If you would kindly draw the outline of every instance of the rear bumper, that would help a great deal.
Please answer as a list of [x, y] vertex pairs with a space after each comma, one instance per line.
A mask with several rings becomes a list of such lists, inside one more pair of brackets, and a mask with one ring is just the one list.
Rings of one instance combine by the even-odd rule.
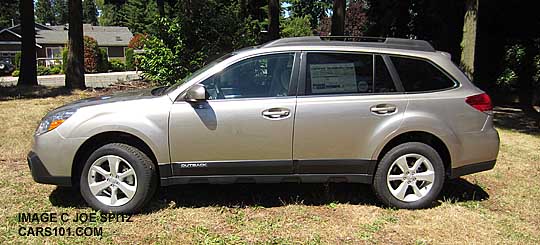
[[71, 177], [67, 176], [52, 176], [45, 167], [39, 157], [35, 152], [30, 151], [27, 156], [27, 160], [33, 178], [35, 182], [39, 183], [56, 185], [61, 186], [71, 186]]
[[458, 178], [458, 177], [466, 175], [484, 171], [490, 170], [494, 168], [496, 161], [497, 160], [491, 160], [493, 161], [489, 161], [471, 164], [465, 165], [460, 167], [454, 168], [451, 169], [450, 178]]

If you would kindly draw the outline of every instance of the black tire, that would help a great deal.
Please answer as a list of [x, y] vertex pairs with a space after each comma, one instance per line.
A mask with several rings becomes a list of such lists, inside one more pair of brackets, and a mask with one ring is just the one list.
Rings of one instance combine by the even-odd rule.
[[[388, 151], [380, 161], [376, 170], [372, 186], [377, 197], [381, 201], [387, 206], [405, 209], [418, 209], [431, 207], [438, 196], [443, 186], [445, 173], [443, 162], [437, 151], [430, 146], [426, 144], [418, 142], [408, 142], [397, 146]], [[430, 191], [419, 200], [408, 202], [400, 200], [393, 195], [390, 190], [387, 183], [387, 175], [392, 164], [400, 157], [407, 154], [418, 154], [427, 158], [433, 166], [434, 176], [435, 178]]]
[[[94, 151], [87, 160], [83, 169], [80, 179], [80, 191], [82, 196], [89, 205], [93, 208], [104, 212], [119, 213], [136, 213], [146, 205], [152, 198], [157, 188], [158, 183], [157, 178], [158, 178], [156, 168], [150, 158], [144, 153], [135, 147], [126, 144], [116, 143], [112, 143], [103, 146]], [[136, 175], [137, 187], [132, 199], [120, 206], [110, 206], [101, 202], [91, 193], [88, 181], [89, 170], [92, 164], [98, 159], [107, 155], [112, 155], [120, 157], [130, 163]]]

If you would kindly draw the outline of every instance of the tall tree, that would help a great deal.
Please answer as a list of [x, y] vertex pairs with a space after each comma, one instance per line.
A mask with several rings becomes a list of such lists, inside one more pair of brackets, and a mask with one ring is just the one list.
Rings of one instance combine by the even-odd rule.
[[316, 30], [322, 18], [326, 17], [328, 12], [332, 7], [332, 0], [288, 0], [289, 5], [288, 10], [292, 17], [302, 17], [309, 16], [310, 20], [311, 28]]
[[128, 0], [124, 6], [125, 21], [127, 26], [134, 33], [148, 33], [150, 29], [152, 24], [157, 18], [158, 13], [156, 1], [152, 1], [148, 2], [145, 0]]
[[83, 14], [82, 7], [82, 0], [68, 0], [69, 18], [68, 43], [68, 53], [66, 70], [65, 83], [66, 87], [73, 89], [85, 89], [84, 64], [84, 56], [83, 33], [82, 18]]
[[466, 11], [464, 19], [463, 32], [463, 39], [461, 45], [463, 48], [461, 58], [461, 66], [467, 75], [472, 79], [474, 75], [475, 59], [476, 55], [475, 51], [477, 39], [478, 7], [478, 0], [466, 0]]
[[0, 5], [2, 11], [0, 11], [0, 30], [6, 28], [11, 27], [11, 26], [19, 23], [20, 16], [19, 13], [19, 1], [17, 0], [2, 0], [2, 2]]
[[85, 23], [94, 25], [98, 25], [98, 21], [97, 19], [98, 13], [96, 5], [94, 0], [84, 0], [83, 5], [83, 23]]
[[21, 47], [22, 53], [20, 65], [20, 77], [19, 75], [17, 86], [32, 85], [38, 85], [37, 79], [36, 56], [35, 28], [34, 15], [34, 4], [32, 0], [20, 0], [19, 5], [19, 10], [21, 14], [21, 26], [22, 42]]
[[156, 2], [158, 10], [160, 17], [164, 17], [165, 13], [165, 8], [164, 4], [165, 6], [164, 0], [156, 0]]
[[344, 35], [345, 27], [345, 13], [346, 5], [345, 0], [334, 0], [333, 7], [332, 22], [331, 31], [331, 35], [334, 36], [342, 36]]
[[55, 19], [56, 25], [64, 25], [68, 23], [68, 12], [67, 1], [65, 0], [54, 0], [53, 3], [53, 10], [55, 14]]
[[53, 10], [53, 5], [51, 1], [52, 0], [38, 0], [36, 3], [36, 7], [35, 12], [36, 20], [38, 23], [55, 25], [56, 23], [56, 19]]
[[125, 26], [126, 24], [126, 18], [124, 8], [124, 4], [103, 4], [100, 15], [99, 16], [99, 25], [104, 26]]
[[409, 26], [411, 19], [410, 5], [413, 0], [366, 0], [368, 7], [369, 5], [368, 18], [370, 22], [367, 35], [372, 36], [376, 36], [409, 38], [411, 32]]
[[280, 35], [279, 19], [280, 15], [280, 5], [279, 0], [269, 0], [268, 5], [268, 18], [269, 22], [268, 35], [268, 40], [272, 40], [279, 39]]

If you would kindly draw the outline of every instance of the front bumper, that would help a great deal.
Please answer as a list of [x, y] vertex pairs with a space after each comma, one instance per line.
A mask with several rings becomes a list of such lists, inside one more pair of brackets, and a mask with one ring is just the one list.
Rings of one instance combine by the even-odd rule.
[[72, 185], [70, 176], [52, 176], [45, 167], [39, 157], [34, 151], [29, 151], [27, 158], [28, 164], [33, 178], [35, 182], [46, 184], [51, 184], [61, 186], [70, 186]]

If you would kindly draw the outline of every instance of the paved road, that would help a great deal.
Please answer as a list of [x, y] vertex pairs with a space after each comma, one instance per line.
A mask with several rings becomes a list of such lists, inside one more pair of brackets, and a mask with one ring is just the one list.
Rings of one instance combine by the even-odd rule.
[[[98, 73], [85, 75], [85, 82], [87, 87], [106, 87], [114, 83], [128, 81], [138, 79], [140, 78], [140, 72], [130, 71], [124, 72]], [[38, 76], [38, 84], [48, 86], [65, 86], [65, 75], [48, 75], [46, 76]], [[17, 84], [18, 77], [12, 77], [8, 76], [6, 77], [0, 77], [0, 86], [12, 86]]]

